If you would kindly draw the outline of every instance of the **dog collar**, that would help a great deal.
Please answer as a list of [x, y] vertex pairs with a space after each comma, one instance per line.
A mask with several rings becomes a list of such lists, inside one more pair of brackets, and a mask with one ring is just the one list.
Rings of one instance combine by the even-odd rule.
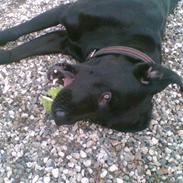
[[108, 47], [97, 50], [94, 50], [94, 51], [90, 53], [89, 58], [99, 57], [99, 56], [111, 54], [117, 54], [129, 56], [133, 58], [139, 59], [145, 62], [150, 63], [155, 63], [155, 61], [148, 56], [148, 55], [144, 53], [139, 50], [129, 47], [121, 46], [110, 46], [112, 47]]

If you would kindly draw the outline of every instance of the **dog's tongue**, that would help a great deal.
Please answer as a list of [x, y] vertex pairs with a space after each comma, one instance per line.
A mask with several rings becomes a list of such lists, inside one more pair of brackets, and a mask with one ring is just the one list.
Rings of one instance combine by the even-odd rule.
[[63, 80], [64, 84], [64, 88], [65, 87], [71, 84], [73, 80], [73, 78], [67, 77], [66, 76]]

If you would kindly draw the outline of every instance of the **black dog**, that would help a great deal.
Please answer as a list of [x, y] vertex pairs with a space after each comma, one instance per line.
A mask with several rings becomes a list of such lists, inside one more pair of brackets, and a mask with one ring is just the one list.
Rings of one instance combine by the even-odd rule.
[[15, 40], [22, 35], [41, 30], [61, 23], [66, 29], [49, 33], [17, 47], [11, 50], [0, 50], [0, 64], [6, 64], [18, 61], [29, 56], [58, 53], [69, 55], [81, 62], [81, 64], [71, 65], [65, 63], [55, 65], [49, 70], [48, 77], [51, 79], [58, 78], [60, 83], [63, 83], [65, 87], [57, 96], [54, 101], [52, 107], [52, 114], [54, 119], [58, 125], [67, 124], [72, 124], [78, 120], [90, 120], [101, 125], [121, 131], [136, 131], [145, 129], [149, 124], [151, 118], [152, 106], [151, 102], [153, 95], [165, 89], [169, 84], [174, 83], [178, 84], [183, 91], [183, 80], [174, 72], [161, 66], [161, 43], [167, 15], [172, 12], [179, 0], [79, 0], [78, 2], [63, 5], [44, 13], [29, 21], [4, 31], [0, 32], [0, 45], [6, 44], [9, 41]]

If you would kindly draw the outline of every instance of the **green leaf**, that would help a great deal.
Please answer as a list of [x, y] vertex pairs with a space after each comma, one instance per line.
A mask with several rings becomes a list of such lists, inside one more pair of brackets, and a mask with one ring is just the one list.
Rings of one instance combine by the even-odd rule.
[[51, 112], [51, 107], [53, 102], [53, 98], [55, 98], [59, 92], [60, 92], [62, 88], [60, 87], [52, 87], [48, 90], [47, 95], [49, 96], [41, 96], [41, 102], [40, 100], [41, 106], [42, 104], [44, 108], [47, 112]]
[[49, 89], [47, 93], [49, 95], [47, 96], [56, 97], [59, 92], [60, 92], [62, 88], [60, 87], [53, 87]]
[[45, 96], [42, 96], [41, 99], [41, 103], [46, 111], [49, 112], [51, 112], [51, 108], [53, 101], [53, 99]]

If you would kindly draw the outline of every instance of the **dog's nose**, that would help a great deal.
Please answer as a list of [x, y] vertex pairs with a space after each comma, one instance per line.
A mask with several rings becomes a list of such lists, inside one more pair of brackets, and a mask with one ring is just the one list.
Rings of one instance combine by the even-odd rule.
[[64, 109], [57, 109], [55, 114], [57, 119], [61, 120], [65, 117], [65, 113]]
[[64, 124], [66, 117], [66, 111], [65, 113], [64, 109], [60, 108], [58, 109], [57, 109], [54, 111], [52, 111], [52, 116], [56, 124], [56, 125], [60, 126], [60, 125]]

